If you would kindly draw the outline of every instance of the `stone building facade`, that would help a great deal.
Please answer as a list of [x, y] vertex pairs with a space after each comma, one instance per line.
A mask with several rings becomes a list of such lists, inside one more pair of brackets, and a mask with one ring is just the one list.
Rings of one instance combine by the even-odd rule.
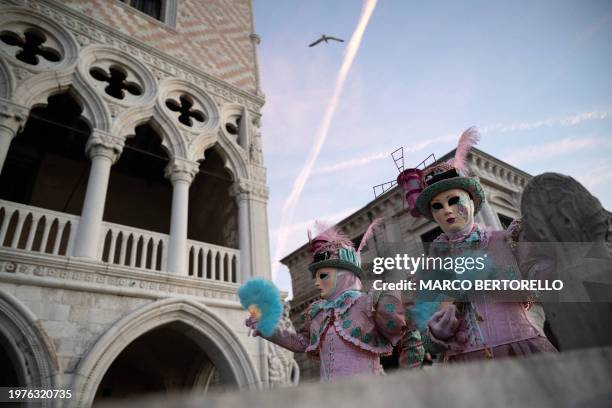
[[[420, 256], [424, 251], [424, 242], [430, 242], [442, 232], [436, 224], [424, 218], [414, 218], [407, 211], [402, 191], [395, 186], [337, 224], [353, 241], [358, 243], [369, 225], [374, 218], [382, 218], [383, 222], [374, 235], [362, 251], [362, 264], [367, 276], [364, 286], [368, 289], [376, 275], [372, 275], [372, 260], [378, 256], [384, 256], [385, 244], [400, 243], [410, 256]], [[479, 177], [486, 195], [486, 201], [475, 220], [495, 229], [502, 229], [519, 216], [520, 192], [532, 176], [480, 150], [473, 148], [468, 156], [467, 165], [470, 173]], [[319, 296], [307, 267], [311, 261], [308, 245], [304, 244], [280, 261], [289, 268], [292, 281], [293, 297], [291, 304], [291, 318], [296, 328], [299, 328], [298, 315]], [[295, 355], [303, 379], [317, 378], [319, 372], [318, 361], [303, 355]], [[455, 156], [453, 150], [438, 160], [445, 161]], [[386, 366], [393, 366], [395, 361], [391, 358], [382, 362]]]
[[72, 400], [43, 402], [43, 406], [89, 406], [103, 399], [176, 390], [258, 389], [297, 381], [298, 372], [291, 355], [259, 339], [248, 338], [236, 290], [248, 277], [270, 277], [267, 207], [268, 191], [259, 130], [263, 95], [259, 88], [257, 54], [251, 1], [247, 0], [73, 0], [0, 0], [0, 305], [0, 374], [5, 386], [71, 389]]

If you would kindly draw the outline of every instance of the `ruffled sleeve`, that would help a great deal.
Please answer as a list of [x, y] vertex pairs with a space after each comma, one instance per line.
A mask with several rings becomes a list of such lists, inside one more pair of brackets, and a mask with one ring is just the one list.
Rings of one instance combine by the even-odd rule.
[[413, 329], [415, 330], [406, 330], [398, 345], [399, 349], [399, 368], [417, 368], [421, 366], [425, 357], [425, 350], [419, 330]]
[[311, 322], [307, 310], [300, 315], [298, 319], [298, 323], [303, 323], [301, 327], [297, 333], [291, 331], [286, 329], [277, 329], [271, 337], [263, 337], [268, 340], [293, 352], [304, 352], [309, 344], [309, 336], [310, 326]]
[[397, 291], [390, 291], [388, 292], [383, 292], [378, 300], [375, 304], [375, 323], [379, 333], [387, 339], [394, 346], [399, 342], [406, 328], [406, 323], [404, 309], [401, 298], [401, 292]]
[[445, 352], [449, 350], [456, 351], [461, 351], [466, 347], [465, 342], [458, 341], [461, 332], [465, 335], [465, 327], [458, 329], [454, 336], [449, 339], [443, 340], [436, 337], [433, 333], [429, 327], [428, 327], [423, 336], [423, 343], [426, 351], [432, 354], [437, 354]]
[[450, 348], [446, 344], [442, 344], [434, 337], [430, 337], [430, 333], [428, 329], [426, 332], [422, 334], [422, 339], [423, 345], [425, 352], [430, 354], [435, 355], [443, 353]]

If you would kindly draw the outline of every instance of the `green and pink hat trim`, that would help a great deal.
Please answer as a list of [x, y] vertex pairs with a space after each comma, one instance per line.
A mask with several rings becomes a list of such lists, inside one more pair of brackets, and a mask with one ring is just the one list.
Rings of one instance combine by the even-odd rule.
[[474, 202], [475, 214], [481, 209], [485, 199], [484, 192], [478, 178], [464, 176], [467, 171], [465, 163], [468, 152], [479, 140], [480, 136], [475, 127], [471, 127], [461, 134], [453, 161], [443, 162], [424, 169], [407, 169], [401, 172], [397, 179], [397, 183], [406, 193], [406, 200], [410, 214], [417, 218], [421, 216], [433, 221], [430, 206], [431, 200], [439, 193], [457, 188], [468, 192]]
[[376, 218], [369, 226], [357, 248], [344, 232], [335, 226], [328, 227], [321, 223], [317, 222], [316, 225], [318, 232], [316, 237], [312, 238], [309, 230], [309, 247], [314, 261], [308, 266], [310, 272], [314, 275], [318, 269], [329, 267], [347, 270], [353, 273], [359, 278], [363, 280], [365, 277], [365, 273], [361, 267], [361, 260], [360, 253], [365, 244], [373, 234], [375, 228], [379, 225], [382, 220]]

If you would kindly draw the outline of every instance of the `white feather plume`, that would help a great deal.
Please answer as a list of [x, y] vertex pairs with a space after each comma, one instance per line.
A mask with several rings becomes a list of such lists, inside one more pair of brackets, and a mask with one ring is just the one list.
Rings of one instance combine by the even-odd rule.
[[471, 148], [478, 143], [480, 139], [480, 135], [476, 127], [472, 126], [463, 132], [463, 133], [460, 137], [456, 151], [453, 163], [454, 167], [461, 171], [465, 174], [467, 171], [465, 164], [465, 162], [468, 153]]

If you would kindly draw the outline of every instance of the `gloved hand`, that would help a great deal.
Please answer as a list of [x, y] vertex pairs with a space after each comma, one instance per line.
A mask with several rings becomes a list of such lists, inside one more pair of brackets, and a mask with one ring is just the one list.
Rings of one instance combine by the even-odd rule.
[[260, 333], [256, 330], [258, 321], [257, 320], [254, 316], [250, 315], [245, 321], [245, 325], [249, 328], [248, 336], [256, 337], [261, 335], [260, 334]]
[[460, 320], [457, 317], [457, 308], [454, 304], [450, 304], [432, 315], [428, 323], [429, 329], [436, 338], [443, 341], [451, 339], [455, 334], [460, 324]]

